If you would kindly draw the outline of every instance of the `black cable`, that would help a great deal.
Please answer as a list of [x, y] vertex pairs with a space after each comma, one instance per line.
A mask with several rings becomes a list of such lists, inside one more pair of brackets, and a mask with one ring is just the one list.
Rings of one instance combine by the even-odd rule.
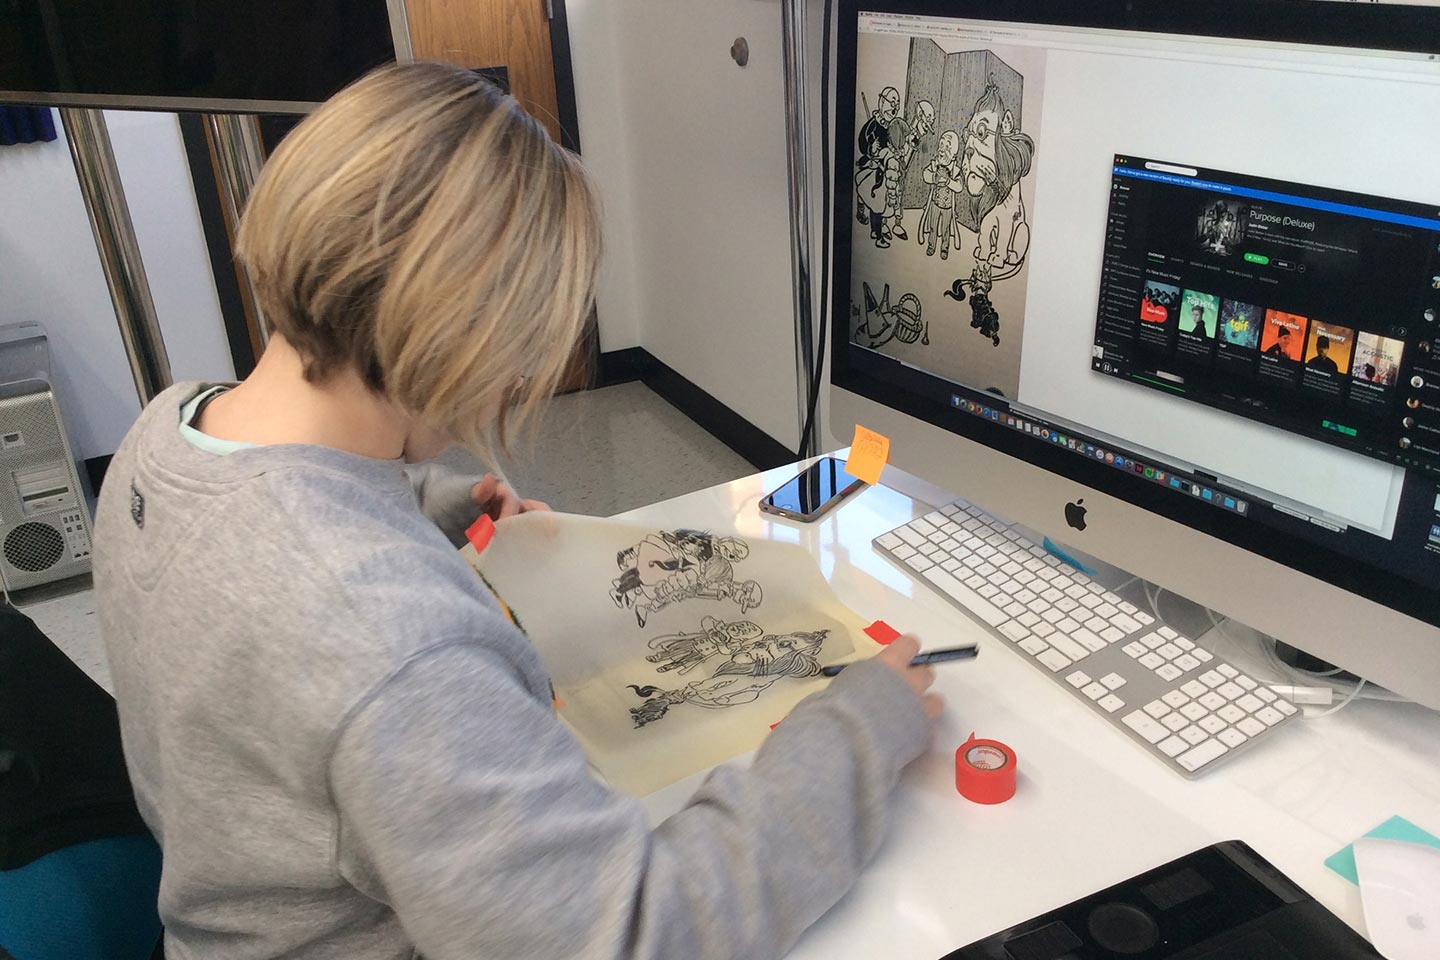
[[830, 137], [830, 115], [832, 0], [824, 0], [822, 36], [821, 141], [822, 177], [821, 278], [819, 300], [818, 356], [809, 386], [808, 411], [801, 438], [800, 458], [804, 459], [811, 454], [810, 443], [816, 417], [826, 358], [829, 352], [826, 343], [832, 300], [830, 288], [830, 264], [832, 217], [832, 179]]

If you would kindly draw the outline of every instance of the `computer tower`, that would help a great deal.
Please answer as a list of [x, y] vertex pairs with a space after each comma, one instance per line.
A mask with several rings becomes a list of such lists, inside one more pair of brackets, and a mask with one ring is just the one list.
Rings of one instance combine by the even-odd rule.
[[91, 522], [86, 495], [51, 384], [47, 342], [43, 331], [36, 323], [0, 327], [0, 582], [7, 591], [27, 589], [91, 571]]

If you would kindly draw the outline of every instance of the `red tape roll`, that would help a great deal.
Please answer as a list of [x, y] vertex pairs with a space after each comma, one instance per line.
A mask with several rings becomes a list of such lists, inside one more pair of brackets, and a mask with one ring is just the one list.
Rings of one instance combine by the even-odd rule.
[[997, 804], [1009, 800], [1016, 792], [1018, 760], [1013, 750], [999, 741], [976, 738], [973, 731], [969, 738], [956, 752], [956, 786], [960, 794], [973, 802], [984, 804]]

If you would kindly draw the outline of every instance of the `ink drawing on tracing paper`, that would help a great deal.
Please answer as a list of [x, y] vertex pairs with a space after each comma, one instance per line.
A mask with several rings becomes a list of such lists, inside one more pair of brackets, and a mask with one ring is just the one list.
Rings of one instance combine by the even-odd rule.
[[679, 529], [659, 530], [588, 517], [536, 512], [502, 521], [482, 554], [467, 546], [462, 553], [512, 610], [536, 647], [555, 685], [561, 716], [577, 734], [596, 770], [618, 788], [640, 796], [754, 748], [798, 702], [828, 684], [820, 668], [868, 653], [875, 645], [862, 634], [862, 621], [837, 601], [812, 557], [798, 546], [740, 537], [729, 532]]

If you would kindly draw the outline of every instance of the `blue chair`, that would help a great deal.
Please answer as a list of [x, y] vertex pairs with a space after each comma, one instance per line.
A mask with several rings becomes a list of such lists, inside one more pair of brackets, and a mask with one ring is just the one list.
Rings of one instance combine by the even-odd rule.
[[150, 960], [162, 931], [157, 909], [162, 853], [139, 816], [124, 764], [114, 698], [92, 681], [26, 617], [0, 601], [0, 960]]

